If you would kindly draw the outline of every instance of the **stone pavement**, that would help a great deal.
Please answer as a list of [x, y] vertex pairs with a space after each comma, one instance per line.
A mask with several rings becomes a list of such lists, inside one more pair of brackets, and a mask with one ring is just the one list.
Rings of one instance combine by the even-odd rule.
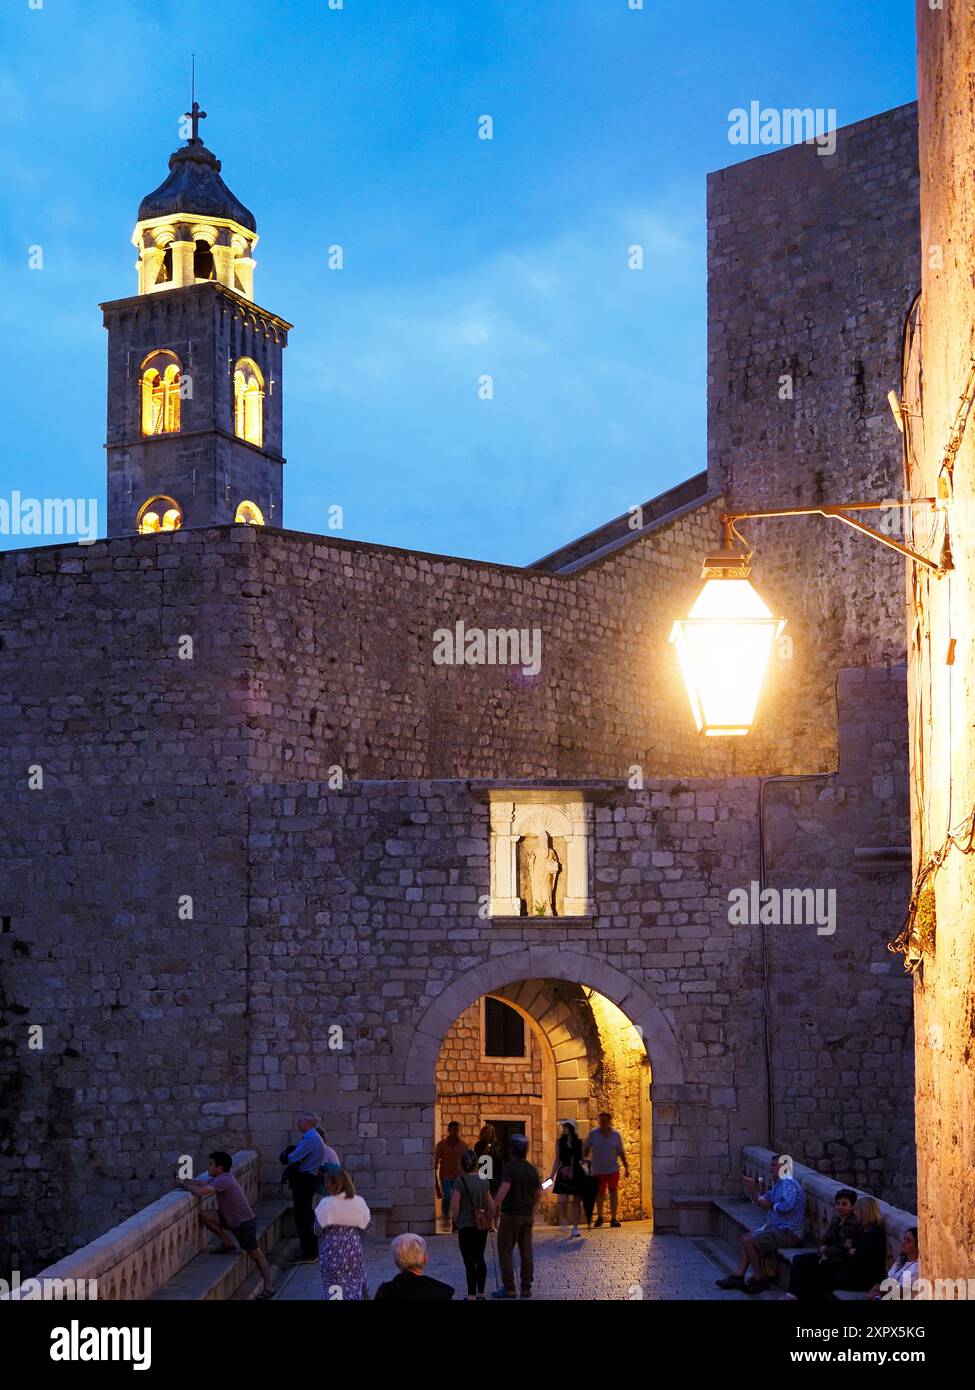
[[[576, 1239], [569, 1239], [554, 1227], [535, 1227], [535, 1279], [533, 1298], [545, 1300], [621, 1300], [742, 1299], [741, 1294], [717, 1289], [714, 1281], [726, 1272], [686, 1238], [675, 1235], [654, 1235], [649, 1222], [632, 1222], [615, 1231], [607, 1226]], [[453, 1285], [456, 1297], [467, 1297], [463, 1266], [455, 1237], [442, 1235], [427, 1238], [430, 1251], [429, 1274]], [[290, 1265], [278, 1279], [278, 1297], [282, 1300], [317, 1300], [323, 1297], [318, 1265]], [[381, 1282], [395, 1274], [388, 1239], [366, 1239], [366, 1267], [369, 1290], [373, 1295]], [[492, 1235], [488, 1249], [488, 1295], [495, 1287]]]

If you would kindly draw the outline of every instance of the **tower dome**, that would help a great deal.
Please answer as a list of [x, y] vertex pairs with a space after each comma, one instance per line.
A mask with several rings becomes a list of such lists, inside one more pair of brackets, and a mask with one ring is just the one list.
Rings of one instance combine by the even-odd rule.
[[220, 176], [221, 161], [199, 139], [190, 142], [173, 153], [169, 161], [169, 175], [158, 188], [143, 198], [138, 211], [138, 222], [184, 214], [232, 221], [252, 232], [256, 232], [256, 221], [253, 215], [234, 195]]
[[169, 158], [169, 174], [160, 186], [141, 200], [132, 240], [139, 252], [137, 266], [139, 294], [148, 294], [214, 279], [249, 300], [253, 300], [253, 250], [258, 240], [254, 215], [234, 195], [220, 176], [221, 163], [199, 136], [199, 122], [207, 116], [195, 100], [186, 118], [191, 121], [192, 137]]

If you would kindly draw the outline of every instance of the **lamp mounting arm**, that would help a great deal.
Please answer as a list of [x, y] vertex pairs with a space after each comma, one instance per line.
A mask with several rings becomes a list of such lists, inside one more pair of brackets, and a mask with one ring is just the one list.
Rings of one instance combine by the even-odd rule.
[[[868, 525], [848, 513], [865, 510], [888, 509], [902, 504], [891, 500], [822, 505], [814, 507], [783, 508], [724, 513], [721, 518], [723, 547], [730, 548], [729, 543], [737, 521], [811, 515], [818, 515], [840, 521], [854, 529], [933, 571], [940, 578], [951, 569], [950, 553], [946, 552], [940, 563]], [[930, 505], [934, 509], [938, 505], [935, 498], [914, 498], [913, 502]]]

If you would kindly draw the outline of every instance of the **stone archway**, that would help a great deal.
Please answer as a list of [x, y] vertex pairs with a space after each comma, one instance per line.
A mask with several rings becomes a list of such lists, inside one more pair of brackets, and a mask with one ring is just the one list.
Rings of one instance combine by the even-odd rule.
[[441, 1043], [456, 1018], [484, 994], [496, 993], [524, 981], [545, 978], [589, 985], [611, 1000], [639, 1030], [652, 1066], [655, 1083], [674, 1087], [683, 1083], [683, 1063], [676, 1039], [666, 1018], [645, 990], [620, 971], [598, 957], [552, 947], [524, 947], [490, 959], [458, 976], [446, 987], [417, 1022], [405, 1064], [403, 1082], [406, 1086], [432, 1089], [434, 1072]]
[[[672, 1088], [683, 1083], [682, 1060], [670, 1024], [645, 990], [604, 960], [550, 947], [525, 947], [487, 961], [454, 979], [416, 1023], [406, 1061], [403, 1093], [424, 1104], [441, 1120], [437, 1076], [441, 1045], [464, 1014], [469, 1036], [474, 1005], [486, 994], [506, 1000], [526, 1016], [554, 1061], [558, 1079], [541, 1108], [593, 1123], [600, 1107], [611, 1110], [634, 1142], [630, 1151], [632, 1180], [623, 1204], [629, 1217], [650, 1217], [654, 1210], [652, 1116], [649, 1081], [652, 1067], [653, 1082]], [[605, 1064], [624, 1060], [629, 1055], [629, 1079], [617, 1078], [611, 1093], [595, 1072], [605, 1072]], [[614, 1023], [627, 1034], [629, 1053], [617, 1046], [605, 1047]], [[476, 1068], [464, 1075], [463, 1095], [477, 1095]], [[579, 1026], [580, 1008], [589, 1015], [589, 1035]], [[482, 1074], [487, 1092], [493, 1089], [496, 1077]]]

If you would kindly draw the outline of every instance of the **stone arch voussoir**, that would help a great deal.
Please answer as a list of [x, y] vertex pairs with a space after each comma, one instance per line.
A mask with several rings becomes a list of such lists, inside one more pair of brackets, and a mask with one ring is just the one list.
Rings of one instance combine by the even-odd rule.
[[527, 979], [557, 979], [592, 987], [618, 1006], [641, 1032], [655, 1084], [674, 1085], [683, 1083], [683, 1063], [677, 1042], [668, 1020], [644, 988], [600, 957], [554, 947], [535, 946], [522, 948], [489, 959], [452, 980], [418, 1020], [407, 1057], [403, 1079], [405, 1085], [419, 1087], [431, 1085], [442, 1040], [459, 1015], [481, 996]]

